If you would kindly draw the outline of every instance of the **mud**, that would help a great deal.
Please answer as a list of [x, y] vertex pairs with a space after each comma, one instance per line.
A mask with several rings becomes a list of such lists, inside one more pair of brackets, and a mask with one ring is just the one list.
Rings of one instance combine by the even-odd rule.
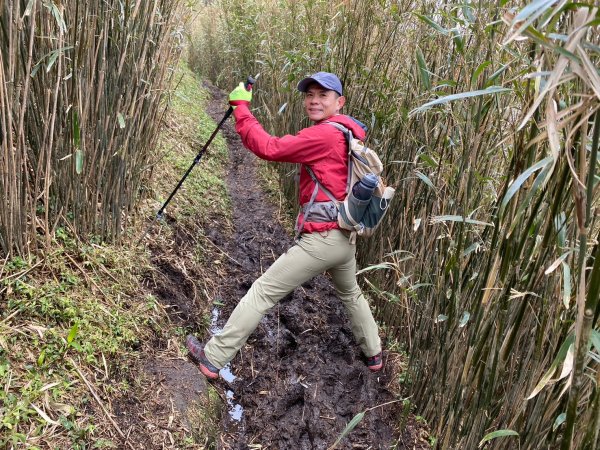
[[[130, 372], [130, 390], [112, 402], [112, 411], [119, 426], [127, 436], [127, 448], [180, 448], [177, 437], [193, 435], [200, 448], [239, 449], [329, 449], [357, 414], [365, 412], [363, 419], [343, 438], [337, 449], [429, 449], [423, 437], [423, 427], [409, 415], [391, 386], [396, 386], [398, 354], [384, 355], [385, 367], [379, 374], [371, 374], [354, 339], [343, 307], [325, 274], [305, 284], [286, 297], [266, 315], [243, 348], [214, 385], [223, 402], [224, 410], [220, 414], [203, 407], [206, 380], [192, 361], [181, 357], [182, 336], [158, 328]], [[153, 294], [174, 326], [182, 330], [193, 330], [202, 341], [210, 337], [202, 332], [218, 333], [236, 305], [251, 285], [292, 243], [292, 238], [278, 222], [275, 210], [258, 182], [256, 157], [244, 148], [235, 132], [233, 119], [222, 128], [230, 149], [230, 164], [227, 181], [233, 208], [233, 228], [221, 218], [210, 218], [211, 225], [203, 228], [222, 264], [200, 267], [192, 260], [197, 236], [180, 224], [170, 222], [176, 235], [168, 249], [150, 240], [148, 246], [152, 256], [153, 269], [144, 280], [142, 294]], [[227, 107], [225, 94], [210, 85], [205, 85], [214, 97], [207, 110], [216, 122], [220, 121]], [[198, 412], [221, 418], [221, 428], [216, 443], [193, 417]], [[207, 311], [206, 297], [211, 295], [216, 307]], [[198, 218], [199, 225], [207, 218]]]
[[[418, 438], [418, 427], [409, 423], [399, 435], [398, 431], [402, 414], [402, 404], [388, 388], [392, 374], [388, 365], [379, 375], [370, 373], [353, 338], [345, 312], [327, 277], [322, 275], [307, 283], [285, 298], [267, 314], [242, 350], [231, 363], [231, 370], [236, 379], [229, 383], [218, 381], [217, 386], [234, 394], [228, 406], [241, 408], [243, 412], [239, 421], [227, 414], [223, 414], [224, 448], [325, 449], [332, 445], [356, 414], [367, 411], [362, 420], [342, 441], [338, 448], [358, 449], [411, 448], [429, 448]], [[230, 148], [231, 160], [228, 183], [233, 206], [234, 233], [229, 239], [214, 229], [211, 237], [237, 263], [228, 264], [218, 289], [221, 305], [219, 313], [213, 313], [213, 332], [218, 330], [255, 279], [270, 266], [276, 258], [292, 245], [292, 239], [275, 219], [276, 211], [263, 193], [257, 179], [257, 158], [242, 146], [232, 120], [225, 124], [223, 131]], [[227, 106], [224, 94], [212, 86], [206, 85], [214, 98], [207, 111], [218, 122]]]

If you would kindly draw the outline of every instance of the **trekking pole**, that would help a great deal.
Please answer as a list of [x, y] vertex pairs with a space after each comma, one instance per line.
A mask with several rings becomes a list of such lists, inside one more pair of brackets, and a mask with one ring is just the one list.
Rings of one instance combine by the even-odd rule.
[[[233, 106], [230, 106], [221, 120], [207, 141], [198, 153], [192, 163], [167, 199], [158, 211], [156, 215], [156, 220], [161, 220], [163, 216], [164, 211], [183, 183], [193, 169], [199, 162], [214, 138], [226, 120], [230, 117], [233, 112]], [[252, 76], [249, 76], [244, 84], [247, 91], [251, 90], [256, 81]], [[149, 231], [149, 227], [148, 227], [139, 242], [141, 242]]]

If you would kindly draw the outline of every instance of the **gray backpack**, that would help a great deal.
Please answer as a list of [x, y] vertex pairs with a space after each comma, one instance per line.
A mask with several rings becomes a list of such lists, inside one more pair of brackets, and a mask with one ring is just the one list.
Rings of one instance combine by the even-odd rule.
[[[336, 221], [341, 229], [351, 231], [350, 241], [355, 242], [357, 236], [369, 237], [374, 233], [387, 211], [395, 192], [394, 188], [386, 186], [381, 176], [383, 165], [375, 152], [367, 147], [363, 142], [355, 138], [350, 130], [341, 124], [333, 122], [326, 122], [344, 133], [348, 146], [348, 173], [346, 189], [346, 195], [343, 201], [336, 200], [329, 190], [320, 183], [310, 167], [304, 166], [316, 185], [309, 202], [302, 206], [304, 221], [297, 226], [297, 237], [301, 233], [304, 224], [310, 215], [310, 222], [327, 222]], [[352, 192], [352, 187], [368, 173], [372, 173], [378, 177], [378, 184], [369, 200], [362, 200], [355, 198]], [[319, 189], [329, 197], [330, 202], [314, 202]]]

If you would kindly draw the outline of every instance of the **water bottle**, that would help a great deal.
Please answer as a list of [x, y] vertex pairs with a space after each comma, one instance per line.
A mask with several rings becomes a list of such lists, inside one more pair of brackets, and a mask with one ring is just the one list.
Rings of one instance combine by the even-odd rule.
[[352, 189], [352, 194], [356, 199], [365, 201], [370, 199], [374, 191], [378, 184], [378, 177], [371, 173], [367, 173], [363, 178], [355, 183]]

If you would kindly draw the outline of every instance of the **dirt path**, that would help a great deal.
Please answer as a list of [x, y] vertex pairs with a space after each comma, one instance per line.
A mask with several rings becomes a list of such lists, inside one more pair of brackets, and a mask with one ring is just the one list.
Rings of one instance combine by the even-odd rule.
[[[267, 314], [238, 356], [231, 362], [231, 371], [237, 378], [229, 383], [219, 382], [230, 395], [230, 415], [224, 415], [223, 427], [226, 435], [224, 448], [244, 449], [253, 444], [272, 449], [325, 449], [333, 443], [356, 414], [397, 399], [386, 387], [390, 381], [390, 371], [386, 370], [377, 375], [370, 373], [354, 340], [343, 308], [326, 276], [322, 275], [307, 283], [285, 298]], [[256, 157], [242, 146], [232, 121], [228, 121], [223, 130], [231, 152], [231, 164], [228, 180], [234, 214], [234, 233], [230, 240], [215, 229], [208, 236], [229, 255], [230, 259], [218, 290], [221, 309], [213, 311], [213, 332], [223, 326], [227, 317], [255, 279], [270, 266], [277, 257], [292, 245], [292, 240], [274, 218], [275, 212], [258, 185], [256, 171]], [[402, 408], [401, 403], [392, 403], [367, 412], [361, 422], [343, 441], [339, 448], [367, 449], [374, 448], [426, 448], [415, 444], [415, 426], [408, 425], [400, 437], [396, 431]], [[214, 87], [206, 85], [214, 97], [207, 111], [218, 122], [221, 118], [226, 104], [224, 94]]]

